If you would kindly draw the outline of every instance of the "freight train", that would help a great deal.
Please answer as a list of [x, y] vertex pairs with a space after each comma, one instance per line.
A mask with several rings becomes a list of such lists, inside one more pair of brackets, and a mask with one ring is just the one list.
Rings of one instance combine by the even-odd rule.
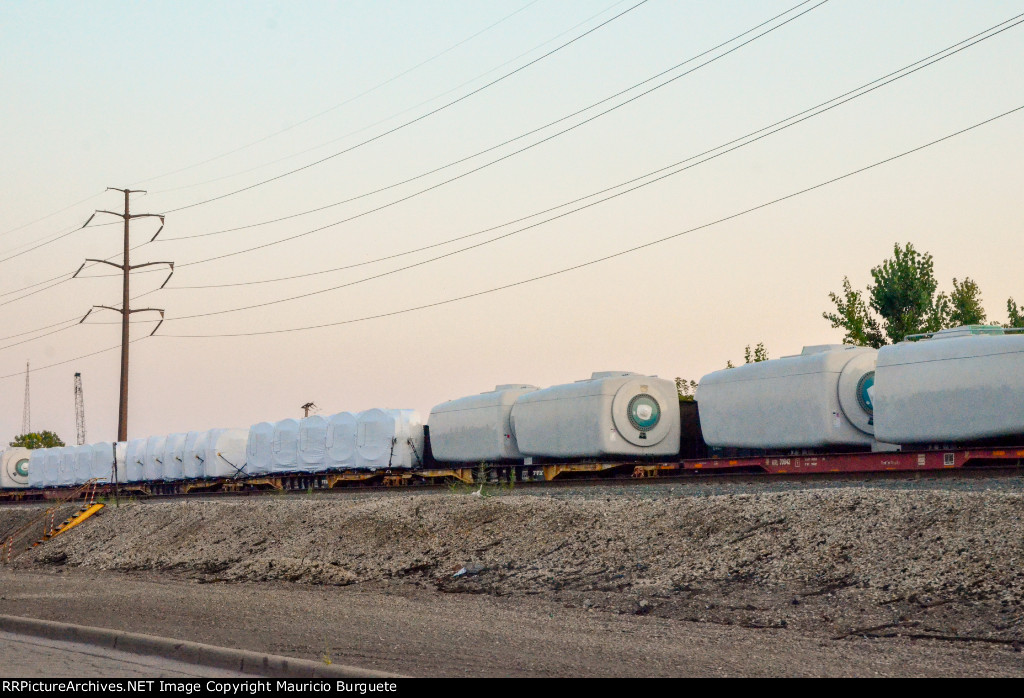
[[522, 479], [630, 468], [638, 476], [689, 470], [754, 470], [796, 473], [945, 468], [992, 463], [1024, 464], [1024, 334], [995, 326], [967, 326], [919, 336], [879, 349], [845, 345], [808, 346], [797, 355], [716, 371], [700, 379], [694, 402], [680, 401], [673, 381], [629, 372], [599, 372], [584, 380], [544, 388], [523, 384], [498, 385], [494, 390], [434, 406], [425, 425], [413, 409], [376, 409], [255, 424], [247, 429], [217, 429], [71, 447], [29, 450], [14, 448], [3, 451], [0, 489], [43, 492], [95, 483], [155, 493], [275, 486], [328, 487], [386, 477], [391, 483], [451, 475], [464, 478], [481, 465]]

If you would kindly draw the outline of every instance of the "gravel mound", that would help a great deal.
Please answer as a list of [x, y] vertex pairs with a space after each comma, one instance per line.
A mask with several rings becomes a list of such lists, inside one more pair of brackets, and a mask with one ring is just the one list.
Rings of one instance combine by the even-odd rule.
[[619, 494], [603, 497], [443, 494], [366, 497], [264, 497], [241, 500], [193, 500], [131, 504], [108, 508], [92, 522], [14, 560], [22, 567], [78, 566], [125, 572], [168, 573], [206, 582], [283, 580], [324, 586], [362, 583], [415, 584], [443, 592], [503, 595], [545, 594], [575, 606], [757, 627], [826, 628], [827, 633], [891, 634], [1014, 643], [1024, 641], [1024, 495], [998, 492], [898, 491], [878, 489], [837, 489], [699, 497], [643, 498]]

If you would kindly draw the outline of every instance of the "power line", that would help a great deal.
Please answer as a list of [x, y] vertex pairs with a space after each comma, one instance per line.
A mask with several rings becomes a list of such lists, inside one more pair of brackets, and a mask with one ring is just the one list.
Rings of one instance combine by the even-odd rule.
[[9, 229], [0, 233], [0, 237], [5, 236], [9, 234], [25, 228], [47, 219], [96, 198], [101, 193], [97, 193], [90, 196], [75, 203], [43, 216], [34, 220]]
[[645, 4], [649, 0], [641, 0], [629, 8], [537, 58], [455, 99], [420, 116], [405, 122], [382, 133], [321, 159], [300, 167], [256, 183], [221, 195], [169, 210], [166, 213], [177, 212], [220, 200], [264, 185], [318, 165], [387, 136], [440, 112], [473, 96], [539, 62], [587, 36]]
[[[643, 180], [667, 170], [671, 171], [632, 187], [524, 227], [466, 247], [425, 260], [336, 286], [290, 297], [247, 306], [167, 319], [173, 321], [224, 314], [263, 307], [332, 291], [391, 275], [436, 261], [507, 238], [618, 197], [693, 168], [817, 116], [918, 71], [1023, 22], [1019, 21], [982, 38], [976, 38], [992, 30], [986, 30], [952, 46], [834, 98], [737, 139], [633, 179], [518, 220], [525, 220]], [[453, 239], [418, 249], [343, 267], [352, 268], [450, 243]], [[512, 224], [507, 223], [455, 239], [462, 239]], [[315, 272], [306, 274], [278, 278], [273, 281], [304, 277], [326, 272]], [[223, 285], [228, 286], [251, 285], [266, 281], [254, 281]], [[716, 151], [721, 151], [684, 167], [680, 166]], [[221, 285], [208, 285], [200, 288], [217, 287]], [[992, 28], [998, 28], [1007, 22], [1003, 22]]]
[[504, 67], [567, 35], [626, 1], [619, 0], [566, 30], [522, 53], [458, 85], [409, 107], [331, 140], [309, 148], [234, 173], [187, 185], [155, 191], [157, 195], [213, 183], [245, 174], [321, 149], [390, 121], [455, 92]]
[[[163, 227], [165, 217], [161, 214], [131, 214], [130, 209], [130, 194], [135, 193], [144, 193], [137, 190], [111, 188], [107, 188], [122, 192], [124, 197], [124, 212], [120, 213], [99, 209], [94, 215], [101, 213], [117, 216], [124, 220], [122, 264], [117, 264], [107, 260], [87, 259], [75, 273], [75, 277], [84, 267], [88, 261], [113, 266], [122, 270], [123, 281], [122, 290], [122, 303], [120, 308], [109, 306], [93, 306], [79, 322], [83, 322], [95, 308], [101, 308], [115, 311], [121, 313], [121, 354], [118, 441], [127, 441], [128, 397], [130, 326], [130, 317], [133, 312], [158, 312], [163, 319], [164, 309], [146, 308], [131, 309], [130, 282], [131, 271], [135, 268], [158, 265], [169, 265], [171, 275], [174, 270], [174, 262], [151, 262], [135, 265], [130, 265], [130, 224], [133, 219], [155, 217], [160, 219], [161, 225], [152, 239], [156, 239]], [[85, 226], [93, 219], [90, 217]]]
[[[166, 238], [162, 242], [171, 242], [217, 235], [285, 221], [345, 204], [404, 185], [487, 153], [524, 138], [590, 110], [671, 72], [735, 41], [794, 11], [812, 0], [804, 0], [795, 6], [737, 35], [648, 78], [588, 106], [485, 149], [401, 181], [330, 204], [269, 220], [206, 233]], [[598, 114], [521, 149], [515, 151], [476, 168], [386, 205], [390, 206], [457, 180], [526, 151], [571, 131], [653, 92], [714, 62], [800, 17], [828, 1], [823, 0], [816, 5], [722, 54]], [[376, 212], [381, 208], [376, 208], [366, 213]], [[339, 222], [348, 222], [351, 218]]]
[[532, 0], [525, 5], [453, 45], [434, 55], [368, 89], [333, 106], [268, 135], [244, 145], [194, 164], [175, 170], [141, 180], [131, 186], [135, 186], [193, 169], [242, 151], [278, 136], [334, 111], [368, 95], [389, 84], [428, 64], [487, 32], [536, 4], [540, 0]]
[[[448, 179], [402, 197], [343, 219], [295, 235], [247, 248], [181, 264], [179, 268], [183, 268], [211, 262], [282, 244], [323, 230], [355, 220], [406, 201], [469, 175], [557, 137], [562, 134], [597, 118], [604, 114], [632, 101], [644, 95], [638, 95], [625, 102], [562, 131], [551, 135], [530, 145]], [[732, 49], [728, 53], [734, 51], [822, 5], [829, 0], [821, 0], [817, 5], [760, 34]], [[692, 72], [720, 57], [719, 56], [687, 72]]]
[[899, 159], [973, 130], [1024, 109], [1023, 105], [1015, 108], [920, 146], [812, 186], [758, 205], [723, 218], [604, 256], [565, 268], [508, 284], [445, 300], [389, 312], [342, 321], [292, 328], [236, 333], [198, 334], [163, 334], [162, 337], [191, 338], [233, 337], [278, 334], [310, 330], [343, 325], [398, 315], [448, 304], [512, 288], [577, 270], [648, 248], [679, 237], [723, 223], [821, 188]]
[[[51, 364], [31, 369], [29, 373], [34, 373], [40, 371], [56, 367], [87, 358], [119, 348], [120, 345], [115, 345], [110, 347]], [[0, 380], [24, 375], [20, 372], [0, 376]], [[148, 336], [130, 340], [133, 343], [147, 339]]]

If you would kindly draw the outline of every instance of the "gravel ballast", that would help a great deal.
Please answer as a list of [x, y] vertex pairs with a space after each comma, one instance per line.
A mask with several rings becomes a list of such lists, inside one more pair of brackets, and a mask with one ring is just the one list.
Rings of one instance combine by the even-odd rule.
[[343, 498], [263, 496], [258, 498], [131, 503], [109, 508], [86, 525], [15, 559], [15, 568], [76, 567], [120, 572], [165, 574], [201, 582], [283, 581], [314, 585], [410, 585], [439, 592], [542, 597], [578, 608], [756, 628], [784, 628], [835, 638], [851, 636], [933, 638], [946, 642], [979, 642], [1016, 649], [1024, 639], [1024, 496], [1012, 492], [906, 491], [849, 488], [698, 497], [639, 497], [625, 492], [549, 497], [510, 493], [487, 497], [464, 493]]

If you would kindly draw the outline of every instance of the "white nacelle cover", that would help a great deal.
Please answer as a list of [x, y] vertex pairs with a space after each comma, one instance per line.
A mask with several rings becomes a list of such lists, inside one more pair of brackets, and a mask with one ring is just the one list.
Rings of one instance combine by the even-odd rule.
[[176, 433], [167, 436], [164, 443], [164, 451], [162, 459], [163, 469], [163, 479], [169, 481], [179, 480], [183, 479], [184, 458], [185, 444], [187, 433]]
[[44, 468], [44, 487], [55, 487], [60, 485], [60, 476], [63, 447], [50, 448], [45, 449], [46, 457]]
[[240, 477], [253, 474], [247, 463], [247, 441], [250, 430], [234, 428], [219, 428], [207, 431], [199, 440], [202, 444], [203, 450], [203, 473], [205, 478], [219, 478]]
[[431, 410], [428, 422], [432, 452], [437, 460], [447, 462], [503, 461], [522, 458], [510, 419], [513, 406], [519, 396], [538, 389], [533, 385], [517, 384], [513, 385], [499, 385], [492, 391], [449, 401], [436, 406]]
[[165, 453], [166, 436], [151, 436], [146, 441], [143, 470], [143, 479], [146, 481], [155, 481], [164, 480], [163, 475], [164, 467], [163, 460]]
[[[109, 483], [111, 478], [115, 455], [114, 445], [110, 442], [103, 442], [80, 447], [88, 453], [88, 479], [93, 479], [101, 483]], [[118, 461], [118, 480], [122, 482], [123, 474], [121, 462]]]
[[182, 444], [181, 456], [182, 462], [182, 479], [200, 479], [204, 477], [203, 463], [204, 459], [203, 452], [204, 445], [203, 438], [207, 432], [189, 431]]
[[877, 351], [871, 348], [842, 345], [806, 346], [801, 354], [721, 370], [702, 377], [696, 392], [704, 441], [710, 446], [773, 449], [821, 448], [835, 445], [870, 446], [874, 444], [873, 408], [874, 374]]
[[342, 412], [330, 416], [327, 420], [327, 432], [325, 438], [325, 465], [327, 469], [346, 468], [355, 467], [356, 463], [358, 423], [357, 415], [349, 412]]
[[140, 482], [144, 480], [144, 471], [146, 456], [146, 451], [147, 439], [134, 439], [127, 442], [125, 460], [125, 482]]
[[57, 486], [70, 486], [75, 484], [75, 474], [77, 458], [77, 447], [63, 447], [60, 454], [58, 467]]
[[30, 451], [28, 470], [28, 486], [34, 489], [40, 489], [48, 486], [46, 478], [46, 465], [48, 458], [48, 449], [35, 449]]
[[358, 413], [357, 422], [356, 467], [370, 469], [389, 468], [413, 468], [422, 466], [423, 442], [423, 426], [417, 411], [406, 409], [375, 409]]
[[328, 422], [325, 418], [317, 415], [302, 419], [299, 423], [298, 446], [298, 461], [299, 469], [308, 472], [322, 471], [327, 468], [326, 455], [326, 446], [328, 427]]
[[115, 459], [117, 466], [117, 470], [116, 474], [118, 483], [123, 483], [127, 481], [127, 442], [115, 442], [112, 450], [115, 455]]
[[261, 422], [250, 427], [248, 434], [246, 452], [246, 472], [250, 475], [260, 475], [272, 472], [273, 464], [273, 444], [274, 424], [267, 422]]
[[73, 478], [74, 484], [78, 485], [83, 484], [92, 478], [92, 465], [93, 453], [91, 445], [83, 445], [70, 448], [74, 454]]
[[11, 447], [3, 452], [0, 467], [0, 489], [25, 488], [30, 486], [31, 459], [32, 451], [28, 449], [17, 447]]
[[294, 419], [286, 419], [275, 423], [272, 440], [272, 471], [280, 473], [299, 471], [298, 451], [299, 447], [299, 422]]
[[525, 393], [518, 398], [513, 406], [511, 420], [520, 451], [526, 456], [576, 458], [615, 455], [638, 455], [657, 456], [678, 454], [680, 442], [680, 417], [677, 392], [673, 381], [627, 372], [597, 372], [589, 379]]
[[1024, 334], [1005, 334], [1000, 327], [971, 326], [939, 331], [932, 338], [915, 342], [903, 342], [879, 349], [875, 402], [877, 435], [879, 439], [898, 444], [951, 443], [1020, 435], [1024, 435]]

